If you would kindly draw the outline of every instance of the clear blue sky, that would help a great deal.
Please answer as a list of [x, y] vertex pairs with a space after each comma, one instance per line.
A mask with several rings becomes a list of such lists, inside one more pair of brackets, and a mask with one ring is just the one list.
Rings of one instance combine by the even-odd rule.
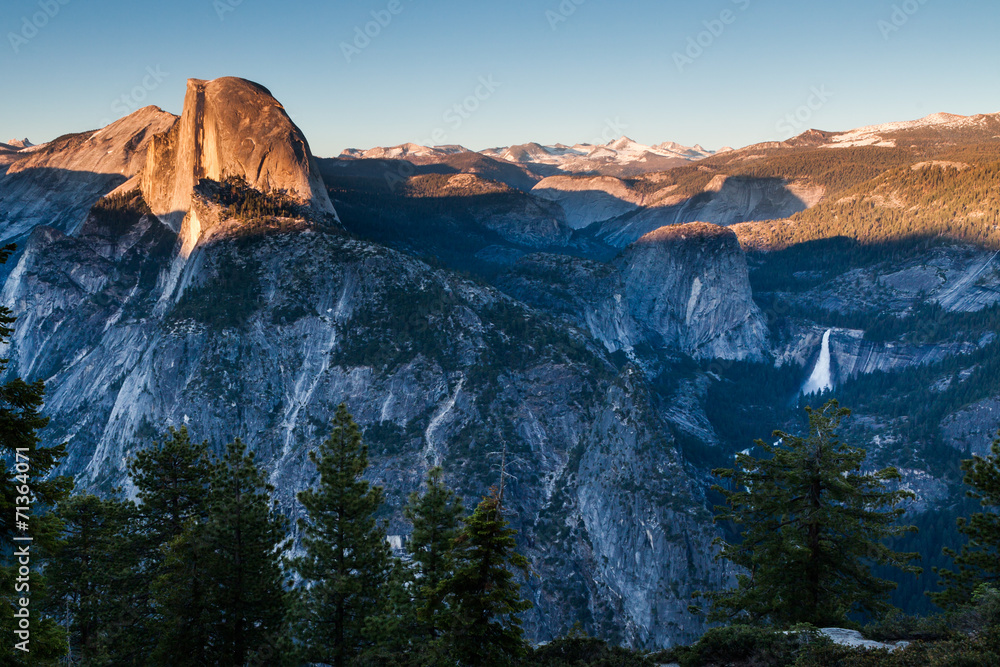
[[[316, 154], [331, 157], [345, 148], [429, 141], [434, 136], [475, 149], [531, 141], [546, 143], [592, 141], [621, 131], [644, 144], [672, 140], [714, 148], [786, 137], [792, 129], [845, 129], [873, 123], [915, 118], [939, 111], [968, 114], [1000, 111], [1000, 3], [983, 0], [841, 0], [832, 3], [794, 0], [561, 0], [493, 2], [438, 0], [285, 1], [233, 0], [4, 0], [0, 9], [0, 141], [25, 136], [36, 142], [95, 127], [148, 103], [179, 114], [187, 77], [241, 76], [268, 86], [305, 132]], [[373, 18], [372, 11], [392, 18], [364, 48], [345, 57], [343, 50]], [[703, 52], [679, 66], [675, 57], [700, 38]], [[469, 101], [461, 114], [450, 109], [478, 91], [486, 99]], [[479, 83], [481, 77], [500, 84], [491, 92]], [[790, 124], [785, 117], [798, 112], [801, 118]], [[814, 87], [825, 94], [810, 100]]]

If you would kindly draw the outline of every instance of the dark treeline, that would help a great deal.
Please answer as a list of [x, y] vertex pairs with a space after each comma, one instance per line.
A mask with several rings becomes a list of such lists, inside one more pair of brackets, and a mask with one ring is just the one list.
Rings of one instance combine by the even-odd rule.
[[225, 208], [229, 216], [248, 222], [271, 217], [293, 217], [300, 214], [300, 209], [286, 194], [274, 192], [265, 193], [250, 186], [243, 176], [228, 176], [221, 183], [202, 179], [200, 186], [209, 190], [216, 200]]
[[363, 479], [369, 459], [358, 427], [341, 404], [329, 437], [310, 454], [319, 479], [297, 497], [305, 514], [297, 525], [298, 547], [293, 550], [291, 526], [272, 498], [273, 491], [252, 454], [238, 438], [214, 457], [207, 442], [194, 442], [184, 427], [169, 434], [131, 459], [128, 472], [138, 501], [75, 494], [57, 503], [54, 515], [63, 523], [62, 536], [47, 566], [46, 613], [64, 627], [68, 640], [67, 664], [94, 665], [493, 665], [517, 664], [531, 652], [523, 638], [519, 614], [531, 606], [521, 598], [518, 576], [527, 576], [527, 559], [516, 550], [515, 532], [506, 521], [501, 490], [495, 490], [467, 514], [460, 499], [445, 486], [441, 469], [431, 469], [422, 492], [412, 494], [404, 513], [414, 527], [403, 558], [392, 555], [383, 523], [375, 519], [383, 504], [382, 490]]
[[[837, 431], [849, 412], [833, 402], [810, 412], [809, 426], [803, 437], [775, 431], [776, 445], [757, 440], [758, 456], [739, 454], [733, 468], [713, 471], [720, 478], [717, 523], [725, 529], [719, 555], [740, 568], [735, 588], [704, 593], [709, 621], [725, 624], [709, 631], [696, 644], [652, 654], [608, 645], [574, 628], [565, 638], [534, 648], [524, 640], [519, 615], [532, 606], [520, 596], [519, 580], [530, 573], [505, 517], [502, 489], [495, 489], [470, 512], [445, 482], [441, 468], [430, 469], [421, 491], [412, 493], [403, 514], [413, 526], [403, 554], [392, 554], [380, 515], [383, 490], [363, 479], [369, 460], [360, 430], [341, 404], [328, 437], [309, 454], [318, 479], [297, 497], [303, 512], [294, 535], [251, 451], [238, 439], [213, 456], [208, 443], [192, 440], [186, 428], [174, 429], [132, 458], [127, 468], [137, 501], [70, 494], [64, 483], [48, 519], [51, 525], [41, 601], [50, 643], [48, 659], [13, 664], [122, 665], [403, 665], [649, 666], [672, 660], [683, 665], [849, 665], [864, 657], [870, 665], [990, 664], [1000, 649], [1000, 517], [1000, 440], [987, 458], [975, 457], [962, 464], [971, 495], [987, 509], [958, 523], [967, 543], [944, 551], [952, 568], [934, 568], [944, 587], [933, 598], [948, 613], [924, 618], [900, 616], [888, 601], [896, 583], [881, 576], [887, 567], [917, 574], [916, 553], [897, 552], [890, 544], [917, 528], [900, 523], [898, 503], [913, 494], [888, 486], [900, 479], [894, 468], [860, 474], [866, 451], [839, 441]], [[832, 644], [815, 627], [856, 627], [865, 618], [870, 638], [920, 638], [905, 651], [863, 653]]]

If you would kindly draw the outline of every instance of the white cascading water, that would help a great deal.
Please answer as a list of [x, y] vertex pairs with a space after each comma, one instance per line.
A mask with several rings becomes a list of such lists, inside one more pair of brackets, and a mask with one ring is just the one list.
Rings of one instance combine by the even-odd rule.
[[829, 343], [831, 330], [827, 330], [824, 335], [822, 341], [822, 347], [819, 358], [810, 376], [802, 388], [802, 394], [808, 394], [817, 393], [829, 390], [833, 388], [831, 376], [831, 357]]

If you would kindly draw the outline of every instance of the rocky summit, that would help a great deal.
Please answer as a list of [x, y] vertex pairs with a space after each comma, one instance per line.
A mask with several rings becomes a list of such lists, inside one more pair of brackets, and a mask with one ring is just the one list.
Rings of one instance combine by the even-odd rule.
[[322, 213], [336, 215], [305, 137], [265, 87], [242, 79], [226, 77], [209, 81], [189, 79], [182, 113], [169, 130], [154, 137], [147, 153], [141, 180], [141, 190], [152, 212], [174, 229], [179, 230], [184, 215], [190, 210], [193, 188], [203, 178], [221, 180], [228, 176], [243, 177], [251, 187], [265, 192], [282, 191]]

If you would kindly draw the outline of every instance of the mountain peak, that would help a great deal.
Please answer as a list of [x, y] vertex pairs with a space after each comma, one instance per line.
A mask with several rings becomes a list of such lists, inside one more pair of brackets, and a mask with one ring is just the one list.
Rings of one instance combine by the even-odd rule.
[[892, 147], [896, 145], [895, 134], [903, 131], [931, 129], [935, 131], [964, 131], [988, 128], [998, 123], [1000, 114], [992, 114], [965, 116], [943, 112], [938, 112], [916, 120], [892, 122], [862, 127], [839, 133], [834, 133], [828, 145], [831, 148], [842, 148], [860, 146]]
[[264, 86], [241, 78], [224, 77], [212, 80], [189, 79], [182, 114], [168, 131], [154, 137], [149, 149], [141, 183], [145, 199], [155, 214], [177, 231], [191, 204], [192, 192], [200, 179], [222, 180], [228, 176], [242, 176], [251, 187], [264, 192], [281, 191], [320, 212], [336, 215], [304, 135], [288, 116], [283, 107]]
[[409, 142], [399, 145], [390, 147], [376, 147], [369, 149], [360, 149], [352, 148], [343, 150], [340, 157], [358, 159], [398, 159], [421, 158], [445, 156], [469, 151], [465, 147], [454, 145], [448, 145], [431, 147]]
[[20, 139], [14, 139], [8, 140], [7, 145], [18, 149], [29, 148], [35, 145], [26, 138]]
[[616, 140], [609, 141], [606, 145], [608, 147], [616, 150], [638, 146], [639, 144], [627, 136], [624, 135]]

